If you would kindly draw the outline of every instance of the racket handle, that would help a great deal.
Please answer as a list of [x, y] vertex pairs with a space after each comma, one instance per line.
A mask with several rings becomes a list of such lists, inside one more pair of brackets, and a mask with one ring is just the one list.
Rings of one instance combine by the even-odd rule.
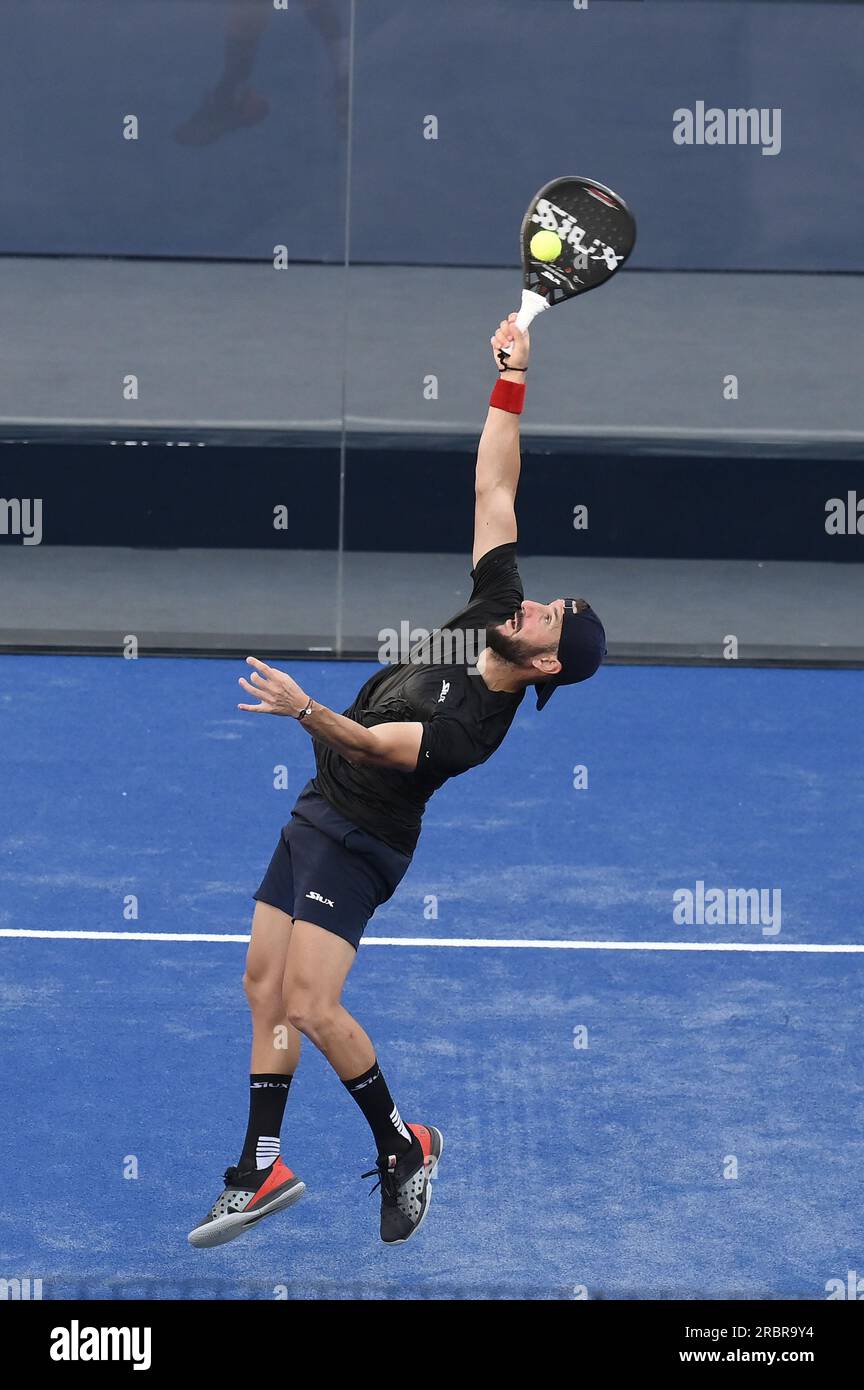
[[[522, 331], [526, 330], [537, 316], [549, 308], [548, 300], [534, 291], [527, 289], [523, 289], [520, 309], [514, 325]], [[506, 348], [501, 350], [505, 355], [509, 355], [512, 349]]]

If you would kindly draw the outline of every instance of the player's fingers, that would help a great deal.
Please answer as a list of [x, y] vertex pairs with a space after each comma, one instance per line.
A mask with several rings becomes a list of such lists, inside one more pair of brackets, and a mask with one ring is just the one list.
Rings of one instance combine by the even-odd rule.
[[245, 678], [241, 677], [238, 682], [242, 687], [257, 698], [261, 698], [263, 696], [264, 692], [248, 682]]
[[514, 324], [518, 316], [517, 312], [513, 311], [508, 317], [508, 323]]
[[265, 706], [262, 704], [253, 705], [238, 703], [237, 708], [238, 710], [250, 712], [268, 712]]
[[256, 684], [256, 686], [261, 686], [266, 687], [268, 684], [268, 679], [257, 671], [254, 671], [251, 678], [252, 682]]
[[269, 673], [273, 668], [270, 667], [265, 663], [253, 657], [249, 656], [246, 659], [246, 663], [263, 673]]

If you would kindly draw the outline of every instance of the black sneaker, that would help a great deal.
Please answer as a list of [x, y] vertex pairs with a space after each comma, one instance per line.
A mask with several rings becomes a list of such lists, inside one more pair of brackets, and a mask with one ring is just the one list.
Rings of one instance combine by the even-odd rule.
[[416, 1140], [408, 1152], [400, 1156], [380, 1156], [374, 1169], [362, 1175], [365, 1178], [378, 1175], [378, 1181], [372, 1190], [381, 1189], [381, 1215], [380, 1232], [382, 1241], [389, 1244], [403, 1243], [411, 1237], [423, 1222], [430, 1206], [432, 1192], [430, 1181], [435, 1175], [443, 1149], [443, 1135], [435, 1128], [409, 1123], [408, 1128]]
[[280, 1157], [264, 1169], [241, 1170], [236, 1167], [229, 1167], [224, 1176], [225, 1188], [208, 1215], [188, 1236], [189, 1243], [198, 1248], [208, 1248], [231, 1241], [265, 1216], [284, 1209], [300, 1199], [305, 1190], [305, 1184], [293, 1174]]

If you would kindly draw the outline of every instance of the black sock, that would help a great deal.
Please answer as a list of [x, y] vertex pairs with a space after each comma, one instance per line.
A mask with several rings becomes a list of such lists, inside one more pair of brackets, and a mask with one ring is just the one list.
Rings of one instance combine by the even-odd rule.
[[379, 1155], [401, 1155], [408, 1152], [415, 1140], [403, 1122], [376, 1061], [369, 1070], [356, 1079], [342, 1081], [359, 1106], [372, 1130]]
[[244, 1169], [268, 1167], [280, 1154], [280, 1132], [291, 1079], [291, 1075], [269, 1074], [251, 1074], [250, 1079], [250, 1103], [248, 1127], [238, 1167]]

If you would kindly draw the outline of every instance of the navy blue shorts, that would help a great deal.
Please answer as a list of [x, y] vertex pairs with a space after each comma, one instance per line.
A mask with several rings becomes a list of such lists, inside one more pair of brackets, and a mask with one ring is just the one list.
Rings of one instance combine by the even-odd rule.
[[285, 826], [262, 883], [253, 898], [278, 909], [293, 918], [311, 922], [345, 939], [357, 950], [364, 930], [377, 907], [391, 897], [412, 860], [347, 820], [320, 795], [306, 787], [299, 798], [290, 822]]

